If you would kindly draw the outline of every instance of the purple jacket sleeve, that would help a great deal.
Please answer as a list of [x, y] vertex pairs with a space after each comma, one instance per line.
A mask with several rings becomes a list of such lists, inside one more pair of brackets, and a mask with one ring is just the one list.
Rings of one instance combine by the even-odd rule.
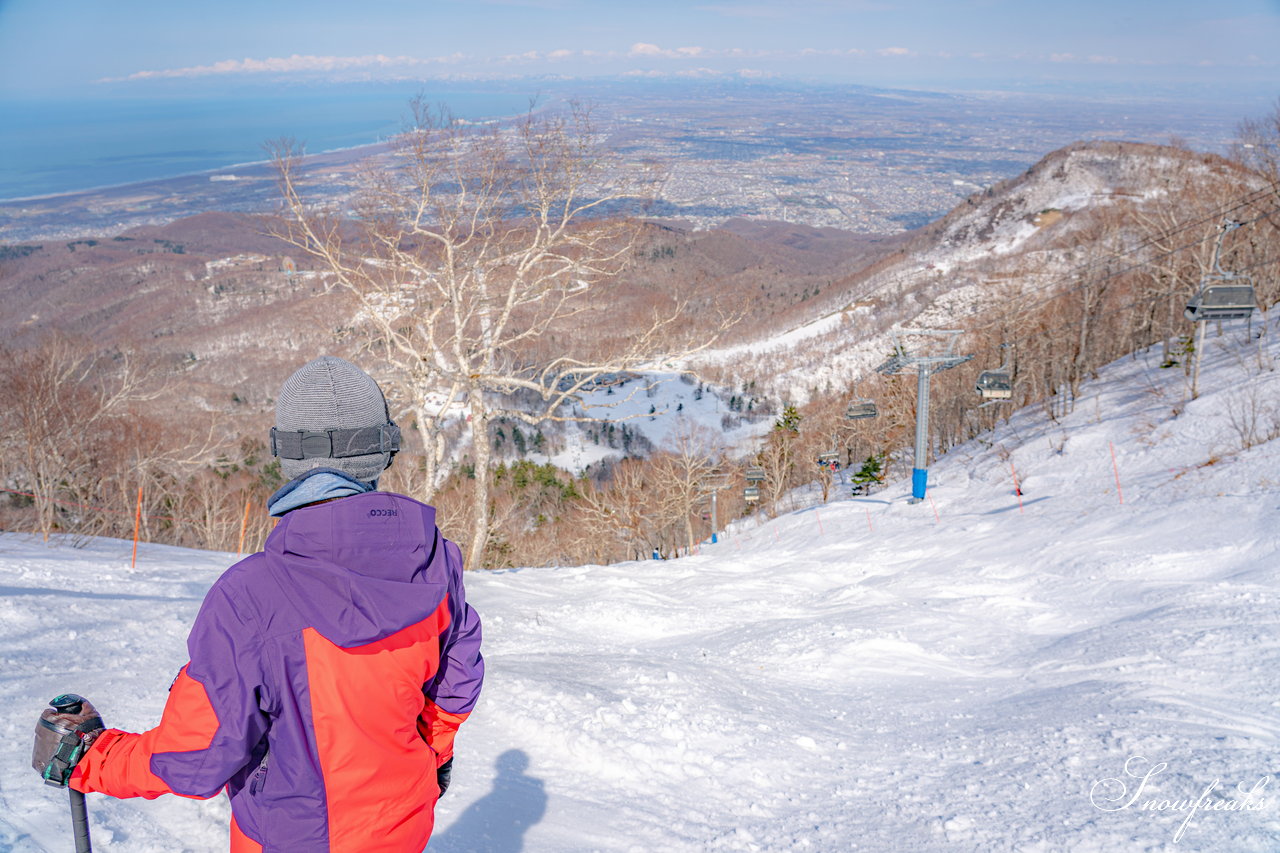
[[484, 676], [484, 665], [480, 650], [482, 633], [479, 617], [466, 601], [460, 551], [453, 542], [444, 539], [449, 573], [448, 605], [450, 614], [450, 624], [441, 637], [440, 666], [435, 678], [424, 686], [424, 708], [420, 719], [419, 728], [427, 742], [437, 754], [439, 764], [452, 757], [454, 735], [458, 727], [474, 707], [479, 696]]
[[268, 718], [260, 707], [265, 691], [262, 669], [261, 642], [256, 620], [246, 604], [225, 584], [215, 584], [207, 596], [188, 638], [189, 663], [185, 674], [203, 686], [216, 722], [206, 749], [154, 755], [151, 762], [154, 772], [180, 792], [209, 795], [218, 791], [251, 760], [251, 755], [267, 732]]
[[117, 797], [155, 797], [167, 792], [204, 799], [217, 794], [246, 763], [267, 729], [267, 719], [257, 706], [261, 688], [259, 642], [252, 619], [220, 583], [208, 593], [188, 640], [189, 661], [172, 684], [160, 725], [140, 735], [111, 729], [100, 738], [78, 768], [72, 786], [83, 792], [97, 791]]

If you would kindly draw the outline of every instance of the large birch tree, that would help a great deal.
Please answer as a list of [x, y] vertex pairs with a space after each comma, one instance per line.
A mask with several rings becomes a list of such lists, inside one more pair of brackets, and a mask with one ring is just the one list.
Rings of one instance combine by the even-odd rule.
[[656, 187], [656, 175], [642, 164], [628, 163], [605, 145], [586, 108], [576, 105], [479, 127], [459, 121], [417, 100], [410, 129], [394, 141], [391, 157], [368, 170], [348, 212], [309, 199], [310, 178], [293, 146], [278, 144], [275, 155], [286, 213], [282, 237], [317, 260], [331, 286], [354, 296], [356, 329], [390, 369], [423, 444], [426, 469], [424, 499], [429, 499], [447, 472], [446, 423], [463, 419], [475, 476], [468, 566], [480, 566], [490, 531], [491, 425], [501, 418], [537, 423], [607, 417], [609, 413], [587, 411], [584, 395], [607, 377], [655, 366], [708, 345], [717, 338], [714, 327], [692, 345], [670, 339], [683, 305], [674, 302], [644, 319], [629, 318], [627, 335], [609, 334], [622, 318], [610, 317], [607, 290], [633, 258], [644, 224], [635, 216]]

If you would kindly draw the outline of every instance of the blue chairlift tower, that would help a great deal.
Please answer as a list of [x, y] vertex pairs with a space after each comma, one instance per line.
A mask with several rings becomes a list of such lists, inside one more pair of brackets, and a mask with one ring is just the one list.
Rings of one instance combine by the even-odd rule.
[[[911, 504], [925, 499], [927, 488], [928, 417], [930, 377], [934, 374], [969, 361], [974, 356], [955, 354], [955, 346], [963, 332], [959, 330], [939, 330], [905, 329], [893, 332], [895, 344], [894, 354], [875, 370], [884, 375], [895, 375], [914, 370], [917, 375], [917, 406]], [[917, 341], [909, 350], [907, 340]]]
[[711, 543], [715, 544], [718, 540], [718, 517], [717, 508], [719, 491], [727, 487], [729, 478], [727, 474], [716, 468], [703, 477], [699, 484], [703, 495], [710, 498]]

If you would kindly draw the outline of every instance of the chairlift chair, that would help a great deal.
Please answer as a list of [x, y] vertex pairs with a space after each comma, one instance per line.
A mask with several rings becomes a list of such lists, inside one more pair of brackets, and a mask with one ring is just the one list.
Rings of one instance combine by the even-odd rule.
[[1221, 250], [1225, 234], [1241, 226], [1240, 222], [1228, 221], [1221, 226], [1213, 254], [1213, 270], [1200, 281], [1200, 290], [1191, 298], [1184, 311], [1184, 316], [1193, 323], [1208, 320], [1245, 319], [1251, 317], [1256, 304], [1256, 297], [1252, 280], [1247, 276], [1223, 270], [1220, 264]]
[[723, 489], [728, 485], [729, 475], [722, 472], [715, 471], [703, 477], [699, 484], [702, 490], [706, 493]]
[[1013, 393], [1012, 368], [1007, 350], [1010, 345], [1006, 343], [1001, 345], [1001, 349], [1006, 351], [1003, 362], [1000, 367], [994, 369], [982, 371], [976, 382], [975, 389], [985, 401], [992, 402], [1006, 401], [1011, 400]]
[[[878, 411], [875, 402], [870, 398], [856, 398], [848, 407], [846, 411], [846, 419], [851, 420], [856, 420], [868, 418], [873, 418], [878, 416]], [[858, 383], [855, 383], [854, 391], [856, 392]]]
[[818, 455], [817, 460], [820, 464], [828, 465], [834, 462], [838, 462], [840, 458], [840, 454], [838, 448], [834, 448]]
[[765, 481], [765, 473], [763, 467], [748, 467], [745, 472], [745, 478], [748, 483], [757, 483]]
[[975, 390], [986, 400], [1008, 400], [1013, 396], [1011, 375], [1006, 369], [995, 369], [981, 372], [977, 380]]
[[743, 496], [745, 501], [750, 504], [758, 502], [760, 498], [760, 488], [756, 486], [749, 486], [744, 488]]
[[854, 402], [849, 405], [846, 411], [846, 419], [851, 420], [856, 420], [870, 418], [874, 418], [878, 416], [878, 411], [875, 402], [869, 399], [862, 399]]
[[1184, 311], [1184, 316], [1192, 322], [1211, 320], [1245, 319], [1252, 315], [1256, 302], [1255, 291], [1252, 283], [1238, 283], [1242, 280], [1248, 281], [1247, 277], [1239, 276], [1218, 280], [1236, 282], [1229, 284], [1207, 284], [1217, 276], [1212, 276], [1201, 282], [1201, 290], [1191, 298]]

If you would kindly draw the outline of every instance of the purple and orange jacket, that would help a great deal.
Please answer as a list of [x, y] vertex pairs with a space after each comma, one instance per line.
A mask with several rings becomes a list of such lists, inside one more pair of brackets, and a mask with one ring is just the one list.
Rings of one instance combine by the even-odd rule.
[[227, 789], [232, 804], [231, 851], [387, 851], [420, 853], [432, 832], [437, 767], [452, 756], [454, 735], [476, 702], [483, 676], [479, 617], [465, 602], [460, 551], [436, 528], [434, 508], [395, 494], [371, 492], [296, 509], [286, 514], [268, 538], [264, 549], [225, 571], [207, 594], [187, 642], [190, 661], [176, 676], [159, 726], [140, 735], [111, 729], [101, 735], [74, 771], [72, 788], [116, 796], [153, 798], [165, 792], [205, 799]]

